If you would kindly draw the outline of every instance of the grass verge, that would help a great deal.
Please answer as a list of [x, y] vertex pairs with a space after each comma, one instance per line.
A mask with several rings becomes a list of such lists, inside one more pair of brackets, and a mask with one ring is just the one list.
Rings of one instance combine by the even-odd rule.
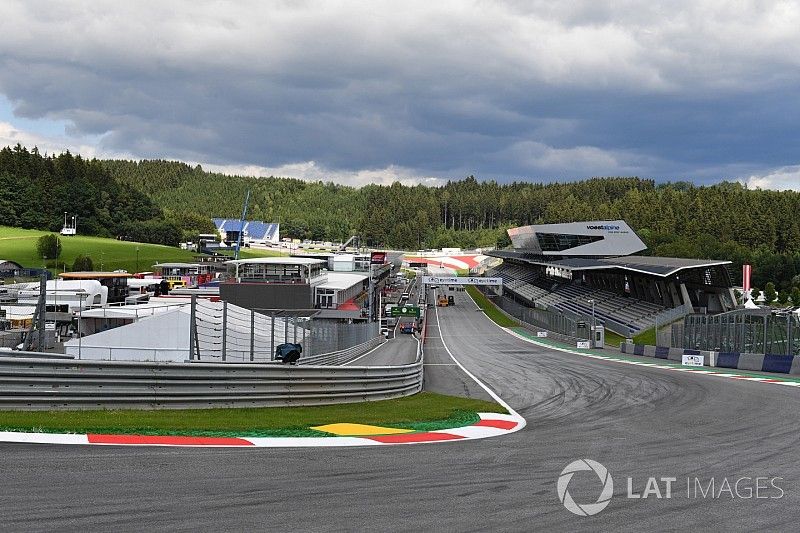
[[519, 325], [504, 314], [482, 293], [475, 287], [470, 285], [465, 288], [468, 293], [489, 318], [502, 327], [514, 327]]
[[[475, 286], [468, 286], [467, 291], [489, 318], [502, 327], [518, 327], [516, 323], [503, 313], [482, 293]], [[605, 342], [606, 346], [619, 347], [620, 343], [624, 342], [625, 338], [615, 332], [605, 329]], [[654, 334], [651, 330], [650, 335], [654, 338]]]
[[619, 348], [620, 344], [625, 341], [625, 337], [622, 336], [608, 329], [605, 329], [605, 346], [610, 347]]
[[367, 424], [414, 429], [424, 431], [469, 425], [478, 420], [477, 412], [507, 412], [503, 407], [493, 402], [422, 392], [412, 396], [398, 399], [351, 404], [305, 407], [161, 410], [13, 411], [0, 411], [0, 431], [48, 432], [53, 433], [88, 433], [213, 436], [325, 436], [329, 434], [310, 429], [314, 426], [340, 422]]
[[[92, 258], [95, 270], [109, 270], [124, 269], [130, 272], [141, 271], [150, 271], [154, 264], [168, 262], [190, 262], [196, 253], [169, 246], [123, 241], [113, 239], [78, 235], [71, 237], [61, 237], [62, 252], [57, 262], [57, 271], [62, 272], [65, 264], [70, 271], [75, 258], [79, 255], [86, 255]], [[0, 257], [17, 262], [24, 267], [39, 268], [44, 267], [44, 261], [37, 254], [36, 248], [38, 237], [52, 232], [5, 227], [0, 227]]]
[[633, 337], [634, 344], [642, 344], [656, 346], [656, 336], [654, 328], [650, 328]]

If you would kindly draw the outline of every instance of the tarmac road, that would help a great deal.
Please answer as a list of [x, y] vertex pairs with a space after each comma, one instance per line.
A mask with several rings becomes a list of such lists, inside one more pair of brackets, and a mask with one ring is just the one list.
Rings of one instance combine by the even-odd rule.
[[416, 360], [418, 344], [416, 335], [407, 334], [401, 334], [398, 326], [395, 330], [394, 337], [372, 351], [350, 362], [345, 366], [377, 366], [400, 365], [411, 364]]
[[[509, 436], [487, 440], [426, 445], [340, 449], [203, 449], [1, 445], [3, 481], [0, 490], [0, 526], [4, 530], [78, 529], [128, 531], [157, 528], [181, 530], [302, 530], [306, 531], [407, 530], [579, 531], [584, 530], [662, 531], [667, 530], [795, 530], [800, 516], [800, 467], [797, 460], [800, 413], [797, 389], [612, 363], [540, 348], [505, 334], [478, 311], [464, 293], [458, 293], [456, 308], [437, 308], [443, 341], [464, 366], [481, 378], [529, 421], [525, 429]], [[578, 458], [592, 458], [607, 467], [614, 480], [614, 496], [607, 508], [591, 518], [574, 516], [561, 505], [556, 492], [556, 480], [565, 465]], [[731, 487], [740, 477], [779, 476], [784, 497], [770, 499], [686, 496], [686, 476], [700, 478], [704, 487], [714, 477], [716, 496], [726, 477]], [[627, 499], [628, 476], [634, 493], [641, 494], [650, 477], [674, 477], [671, 499]], [[578, 503], [595, 502], [601, 483], [580, 471], [568, 488]], [[426, 361], [445, 361], [442, 346], [426, 344]], [[443, 391], [457, 392], [458, 377], [439, 379]], [[760, 490], [760, 496], [779, 496], [777, 490]], [[456, 371], [457, 367], [440, 366], [431, 368]]]

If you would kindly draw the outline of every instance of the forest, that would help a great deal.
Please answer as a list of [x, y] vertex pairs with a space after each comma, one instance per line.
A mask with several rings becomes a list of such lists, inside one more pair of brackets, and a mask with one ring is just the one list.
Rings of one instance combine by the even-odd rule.
[[28, 149], [19, 145], [0, 149], [0, 225], [53, 231], [57, 232], [62, 228], [65, 212], [69, 217], [76, 216], [80, 234], [84, 234], [171, 245], [179, 244], [181, 234], [178, 224], [165, 218], [162, 210], [144, 193], [132, 186], [114, 179], [98, 160], [87, 160], [68, 151], [56, 156], [41, 155], [37, 148]]
[[213, 230], [211, 217], [239, 218], [247, 189], [252, 192], [247, 218], [281, 223], [281, 236], [317, 240], [345, 240], [351, 235], [360, 235], [369, 245], [406, 249], [510, 245], [506, 229], [525, 224], [624, 219], [635, 229], [653, 255], [733, 260], [734, 282], [741, 282], [741, 263], [753, 263], [753, 285], [763, 288], [771, 280], [782, 291], [800, 284], [800, 192], [751, 189], [735, 181], [700, 187], [685, 181], [662, 183], [635, 177], [596, 178], [566, 183], [549, 183], [480, 181], [471, 176], [437, 187], [393, 185], [356, 188], [326, 182], [274, 177], [227, 176], [175, 161], [86, 160], [68, 153], [48, 157], [19, 146], [0, 150], [0, 224], [51, 230], [60, 229], [64, 211], [78, 214], [80, 233], [171, 243]]
[[547, 183], [480, 181], [472, 177], [450, 181], [444, 187], [406, 186], [396, 182], [390, 186], [369, 185], [359, 189], [328, 183], [282, 178], [258, 178], [216, 174], [175, 161], [133, 161], [103, 161], [105, 168], [118, 180], [145, 192], [172, 217], [183, 216], [186, 230], [194, 219], [199, 224], [212, 216], [239, 218], [246, 190], [253, 191], [248, 218], [280, 223], [282, 236], [320, 240], [342, 240], [356, 233], [373, 245], [407, 249], [510, 245], [505, 229], [516, 225], [594, 220], [626, 219], [650, 248], [646, 253], [663, 256], [732, 259], [734, 282], [741, 283], [741, 263], [754, 264], [753, 284], [762, 288], [771, 280], [784, 291], [800, 284], [800, 192], [750, 189], [737, 182], [724, 182], [709, 186], [697, 186], [685, 181], [662, 183], [634, 177], [595, 178], [569, 183]]

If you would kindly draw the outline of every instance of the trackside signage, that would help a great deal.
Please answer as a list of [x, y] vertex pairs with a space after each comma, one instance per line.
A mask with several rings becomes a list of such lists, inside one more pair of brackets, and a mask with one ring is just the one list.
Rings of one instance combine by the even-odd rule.
[[427, 276], [423, 276], [423, 284], [448, 285], [502, 285], [502, 278], [476, 277], [447, 277]]
[[687, 355], [683, 354], [682, 357], [682, 365], [689, 366], [704, 366], [704, 356], [700, 355]]
[[416, 306], [396, 306], [391, 308], [391, 317], [411, 317], [420, 318], [420, 308]]

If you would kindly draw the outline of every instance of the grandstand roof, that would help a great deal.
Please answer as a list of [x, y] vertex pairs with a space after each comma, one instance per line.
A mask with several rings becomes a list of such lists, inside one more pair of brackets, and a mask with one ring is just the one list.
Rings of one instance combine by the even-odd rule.
[[531, 252], [539, 255], [569, 257], [610, 257], [627, 255], [643, 251], [647, 247], [624, 220], [601, 221], [603, 220], [522, 226], [508, 229], [508, 234], [515, 249]]
[[544, 256], [538, 256], [529, 252], [504, 250], [495, 252], [490, 252], [489, 255], [506, 259], [512, 259], [531, 264], [558, 267], [573, 271], [588, 270], [617, 269], [632, 271], [662, 277], [668, 277], [682, 270], [698, 268], [706, 268], [714, 266], [731, 264], [731, 261], [719, 260], [708, 260], [662, 257], [638, 256], [631, 256], [612, 258], [567, 258], [554, 260]]
[[[244, 231], [252, 240], [276, 240], [279, 232], [279, 224], [275, 223], [266, 223], [262, 221], [245, 221], [244, 226]], [[241, 220], [229, 219], [213, 218], [213, 222], [219, 231], [229, 232], [237, 232], [240, 230]]]

